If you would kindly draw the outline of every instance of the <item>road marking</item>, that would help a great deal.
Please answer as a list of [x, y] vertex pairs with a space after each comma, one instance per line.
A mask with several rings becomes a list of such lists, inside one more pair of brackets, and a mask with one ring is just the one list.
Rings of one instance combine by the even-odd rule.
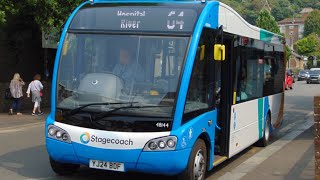
[[225, 173], [224, 175], [217, 179], [222, 180], [230, 180], [230, 179], [234, 180], [238, 180], [240, 179], [248, 173], [252, 171], [253, 169], [264, 161], [282, 148], [298, 136], [311, 127], [314, 123], [313, 119], [309, 119], [305, 121], [307, 121], [298, 128], [289, 133], [265, 148], [244, 162], [239, 165], [230, 172]]
[[25, 125], [13, 126], [5, 128], [0, 128], [0, 134], [7, 133], [15, 132], [20, 131], [31, 128], [40, 126], [44, 124], [44, 122], [39, 122], [35, 123], [27, 124]]

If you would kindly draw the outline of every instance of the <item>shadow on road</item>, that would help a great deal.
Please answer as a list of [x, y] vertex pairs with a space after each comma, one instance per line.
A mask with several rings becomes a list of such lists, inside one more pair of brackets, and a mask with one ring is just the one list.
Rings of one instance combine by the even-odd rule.
[[95, 178], [120, 180], [137, 179], [154, 179], [152, 180], [163, 179], [170, 180], [176, 179], [175, 177], [154, 175], [150, 174], [136, 173], [127, 173], [107, 172], [109, 171], [91, 169], [85, 166], [81, 167], [79, 171], [75, 174], [71, 176], [65, 177], [60, 176], [55, 174], [51, 169], [49, 162], [47, 153], [44, 145], [17, 151], [13, 151], [4, 155], [0, 156], [0, 168], [13, 172], [21, 177], [21, 179], [75, 179], [79, 180], [91, 179]]

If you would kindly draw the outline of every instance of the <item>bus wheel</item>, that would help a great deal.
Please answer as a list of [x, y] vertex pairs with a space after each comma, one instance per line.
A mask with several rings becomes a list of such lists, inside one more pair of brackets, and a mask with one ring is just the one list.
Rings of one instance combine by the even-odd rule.
[[270, 134], [271, 119], [269, 113], [266, 118], [266, 128], [265, 126], [264, 131], [262, 139], [261, 139], [257, 142], [257, 146], [261, 147], [265, 147], [269, 144]]
[[54, 160], [50, 157], [50, 164], [53, 171], [58, 174], [64, 176], [71, 175], [73, 174], [79, 169], [80, 165], [64, 163], [61, 163]]
[[205, 142], [201, 139], [198, 139], [195, 144], [190, 155], [187, 167], [182, 174], [180, 174], [178, 179], [185, 180], [204, 180], [207, 168], [207, 150]]

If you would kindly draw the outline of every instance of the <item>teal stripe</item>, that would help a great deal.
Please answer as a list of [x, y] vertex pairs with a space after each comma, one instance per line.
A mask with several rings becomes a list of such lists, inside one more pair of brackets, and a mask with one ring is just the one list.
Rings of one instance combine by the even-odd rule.
[[268, 42], [271, 42], [272, 38], [273, 38], [274, 34], [268, 31], [266, 31], [262, 29], [260, 31], [260, 40]]
[[261, 99], [258, 99], [258, 126], [259, 138], [262, 138], [263, 134], [263, 110], [264, 108], [263, 107], [264, 103], [263, 98], [259, 98]]
[[278, 35], [268, 31], [261, 29], [260, 32], [260, 40], [271, 43], [280, 44], [282, 44], [282, 37]]

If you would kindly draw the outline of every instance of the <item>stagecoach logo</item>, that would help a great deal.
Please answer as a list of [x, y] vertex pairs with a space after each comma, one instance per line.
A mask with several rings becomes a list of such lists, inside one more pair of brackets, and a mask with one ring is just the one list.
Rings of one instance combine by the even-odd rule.
[[80, 141], [84, 144], [87, 144], [90, 140], [90, 134], [88, 132], [84, 132], [80, 137]]
[[89, 142], [101, 144], [106, 145], [106, 144], [119, 145], [129, 146], [133, 146], [133, 142], [130, 138], [128, 139], [121, 139], [113, 138], [101, 137], [97, 135], [91, 135], [87, 132], [85, 132], [80, 135], [80, 141], [84, 144], [88, 144]]
[[94, 85], [98, 84], [98, 80], [93, 80], [95, 81], [92, 81], [93, 86]]
[[121, 11], [117, 11], [117, 16], [132, 17], [145, 16], [146, 12], [145, 14], [145, 11], [139, 11], [127, 12], [123, 11], [119, 10]]

